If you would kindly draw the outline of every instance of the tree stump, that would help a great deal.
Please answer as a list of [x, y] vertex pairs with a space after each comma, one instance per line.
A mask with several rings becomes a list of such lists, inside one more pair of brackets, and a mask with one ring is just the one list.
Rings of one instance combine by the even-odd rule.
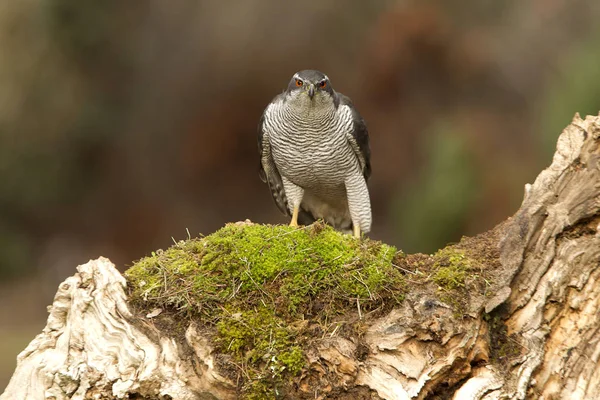
[[[560, 136], [552, 164], [539, 175], [533, 184], [526, 184], [524, 201], [516, 214], [487, 233], [465, 240], [434, 257], [425, 255], [397, 256], [394, 267], [404, 271], [410, 287], [403, 299], [390, 309], [383, 308], [369, 317], [364, 315], [359, 300], [351, 318], [360, 322], [359, 332], [352, 335], [327, 330], [304, 351], [304, 367], [280, 385], [274, 385], [269, 398], [310, 399], [559, 399], [600, 399], [600, 211], [600, 117], [587, 117], [583, 121], [578, 114]], [[227, 368], [201, 318], [185, 318], [170, 314], [171, 324], [159, 324], [162, 308], [132, 306], [126, 280], [108, 259], [100, 258], [77, 267], [77, 273], [60, 284], [45, 328], [18, 357], [17, 368], [1, 399], [215, 399], [256, 398], [240, 390], [243, 373]], [[468, 254], [470, 272], [482, 278], [468, 287], [469, 276], [458, 270], [456, 276], [441, 274], [440, 264], [452, 265], [456, 248]]]

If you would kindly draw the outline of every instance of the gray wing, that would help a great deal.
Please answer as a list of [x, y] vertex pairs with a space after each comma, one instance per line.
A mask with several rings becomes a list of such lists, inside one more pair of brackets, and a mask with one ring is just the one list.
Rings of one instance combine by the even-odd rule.
[[368, 180], [371, 174], [370, 151], [368, 131], [364, 120], [355, 108], [350, 98], [340, 93], [336, 93], [338, 98], [339, 105], [345, 105], [351, 108], [353, 120], [353, 131], [348, 135], [348, 139], [359, 161], [365, 180]]
[[268, 138], [264, 130], [264, 112], [260, 120], [258, 128], [258, 146], [260, 158], [259, 175], [260, 179], [268, 185], [275, 203], [281, 212], [289, 216], [291, 216], [288, 206], [287, 199], [280, 174], [272, 157], [270, 145]]

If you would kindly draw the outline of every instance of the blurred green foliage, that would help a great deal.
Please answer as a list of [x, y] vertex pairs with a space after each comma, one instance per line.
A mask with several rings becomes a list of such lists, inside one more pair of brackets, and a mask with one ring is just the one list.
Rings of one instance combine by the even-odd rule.
[[579, 112], [584, 119], [586, 115], [598, 115], [600, 107], [600, 28], [597, 28], [595, 33], [591, 35], [572, 49], [566, 49], [560, 63], [558, 70], [560, 75], [560, 79], [550, 79], [548, 88], [542, 100], [538, 118], [540, 127], [538, 135], [545, 155], [549, 158], [555, 152], [557, 139], [562, 130], [570, 123], [575, 113]]
[[406, 186], [395, 206], [397, 226], [400, 237], [399, 246], [405, 252], [421, 252], [430, 253], [459, 237], [470, 214], [471, 208], [475, 201], [478, 193], [476, 167], [465, 139], [448, 123], [435, 125], [432, 134], [423, 136], [426, 159], [422, 171], [414, 177], [413, 183]]
[[71, 55], [83, 60], [95, 60], [106, 51], [108, 42], [113, 33], [112, 29], [120, 18], [115, 12], [119, 2], [112, 0], [107, 0], [99, 2], [80, 2], [74, 3], [69, 0], [51, 0], [43, 2], [45, 13], [50, 30], [56, 39]]
[[95, 74], [108, 74], [118, 58], [106, 49], [118, 50], [109, 42], [115, 33], [112, 28], [119, 19], [114, 17], [115, 2], [85, 2], [75, 6], [70, 1], [51, 0], [43, 3], [41, 12], [32, 14], [27, 25], [19, 26], [12, 38], [5, 36], [0, 38], [19, 49], [12, 59], [13, 86], [5, 87], [13, 104], [4, 104], [0, 112], [0, 225], [0, 278], [27, 272], [36, 267], [36, 252], [39, 248], [39, 242], [50, 229], [59, 230], [66, 214], [81, 204], [100, 182], [107, 151], [113, 146], [124, 109], [118, 99], [120, 92], [104, 85], [103, 79], [95, 79]]
[[31, 242], [31, 238], [18, 227], [6, 224], [0, 225], [0, 253], [2, 256], [0, 260], [0, 281], [14, 275], [21, 274], [26, 270], [32, 268], [34, 264], [34, 260], [32, 256], [35, 251]]

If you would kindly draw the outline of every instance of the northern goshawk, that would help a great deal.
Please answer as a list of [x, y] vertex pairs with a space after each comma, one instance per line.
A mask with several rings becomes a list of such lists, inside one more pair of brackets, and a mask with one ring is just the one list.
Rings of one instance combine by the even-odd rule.
[[359, 238], [362, 232], [370, 232], [372, 218], [369, 193], [366, 182], [371, 173], [369, 139], [365, 123], [348, 97], [335, 91], [326, 75], [316, 70], [304, 70], [295, 74], [284, 92], [274, 98], [264, 111], [260, 121], [258, 143], [261, 160], [260, 175], [262, 181], [268, 184], [276, 204], [283, 213], [292, 217], [290, 226], [307, 225], [321, 218], [338, 230], [353, 232]]

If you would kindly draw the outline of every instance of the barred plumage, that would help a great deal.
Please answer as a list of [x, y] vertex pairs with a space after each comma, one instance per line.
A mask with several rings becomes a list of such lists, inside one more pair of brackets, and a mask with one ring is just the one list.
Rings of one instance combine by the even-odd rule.
[[369, 231], [371, 226], [371, 210], [366, 181], [370, 175], [370, 155], [367, 130], [363, 120], [355, 109], [349, 98], [333, 90], [327, 76], [317, 71], [307, 70], [295, 74], [286, 91], [275, 98], [264, 111], [259, 126], [259, 148], [261, 156], [261, 178], [268, 183], [275, 201], [282, 212], [292, 216], [292, 225], [297, 221], [307, 224], [320, 217], [340, 230], [354, 230], [355, 234]]

